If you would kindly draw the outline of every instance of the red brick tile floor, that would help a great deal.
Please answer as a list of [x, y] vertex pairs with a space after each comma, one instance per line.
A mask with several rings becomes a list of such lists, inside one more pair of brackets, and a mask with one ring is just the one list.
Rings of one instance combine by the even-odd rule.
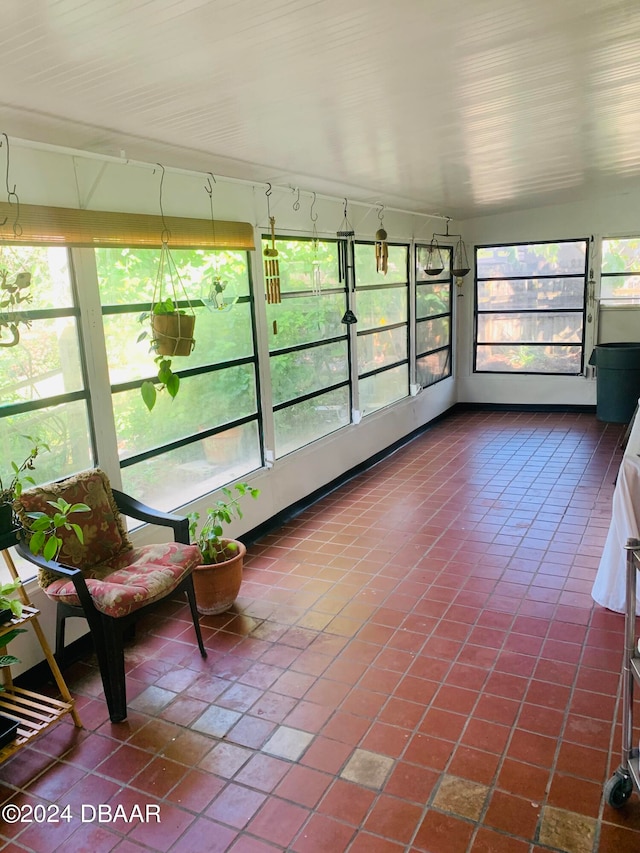
[[596, 606], [589, 595], [608, 527], [623, 426], [601, 424], [590, 414], [471, 412], [448, 417], [250, 547], [241, 595], [233, 612], [201, 619], [209, 658], [200, 660], [185, 604], [176, 600], [142, 625], [127, 652], [129, 715], [124, 724], [109, 723], [94, 659], [86, 658], [65, 671], [85, 727], [77, 731], [67, 718], [0, 766], [0, 801], [19, 807], [20, 820], [0, 825], [5, 851], [159, 851], [190, 853], [201, 851], [328, 853], [472, 853], [629, 853], [640, 850], [640, 796], [616, 812], [603, 802], [603, 786], [620, 759], [623, 617]]

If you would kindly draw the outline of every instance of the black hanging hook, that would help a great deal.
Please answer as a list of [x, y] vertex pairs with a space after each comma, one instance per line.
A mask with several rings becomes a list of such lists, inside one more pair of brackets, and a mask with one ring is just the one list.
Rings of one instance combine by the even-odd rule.
[[215, 249], [216, 244], [215, 231], [215, 225], [213, 201], [213, 185], [217, 183], [214, 174], [210, 172], [208, 174], [207, 183], [203, 186], [209, 197], [211, 222], [212, 226], [212, 230], [213, 248]]
[[272, 193], [272, 187], [271, 183], [267, 182], [266, 181], [268, 189], [265, 192], [265, 194], [267, 201], [268, 216], [269, 220], [271, 219], [270, 208], [270, 197]]
[[310, 215], [311, 221], [315, 223], [318, 219], [318, 214], [314, 212], [314, 207], [316, 203], [316, 192], [313, 192], [313, 200], [310, 209]]
[[[6, 139], [6, 185], [9, 205], [11, 203], [10, 199], [9, 176], [9, 144], [7, 134], [2, 132], [2, 136]], [[4, 226], [8, 220], [7, 215], [1, 223], [0, 222], [0, 227]], [[0, 148], [4, 144], [0, 138]], [[15, 191], [15, 185], [14, 188]]]
[[211, 176], [207, 178], [207, 182], [204, 187], [209, 196], [212, 197], [213, 190], [213, 186], [211, 182], [213, 179], [213, 184], [217, 184], [215, 177], [210, 171], [207, 175]]

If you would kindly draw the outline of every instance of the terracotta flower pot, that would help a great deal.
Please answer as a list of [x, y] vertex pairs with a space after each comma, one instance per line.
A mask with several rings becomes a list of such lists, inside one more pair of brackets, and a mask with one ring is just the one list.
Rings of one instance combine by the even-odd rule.
[[190, 314], [154, 314], [151, 319], [152, 328], [156, 351], [161, 355], [174, 356], [186, 356], [190, 354], [195, 344], [193, 336], [195, 321], [195, 316]]
[[231, 607], [238, 595], [242, 580], [243, 559], [247, 549], [241, 541], [222, 539], [223, 544], [234, 543], [238, 549], [230, 552], [230, 558], [221, 563], [196, 566], [193, 571], [194, 585], [198, 612], [204, 615], [210, 615], [222, 613]]

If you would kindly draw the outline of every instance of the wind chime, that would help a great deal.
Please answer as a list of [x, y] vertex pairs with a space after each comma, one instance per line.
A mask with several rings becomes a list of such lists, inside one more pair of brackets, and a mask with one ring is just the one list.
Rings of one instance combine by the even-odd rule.
[[350, 249], [352, 240], [355, 235], [355, 231], [347, 217], [348, 200], [344, 198], [343, 219], [337, 234], [338, 240], [338, 273], [339, 281], [347, 283], [347, 273], [350, 266]]
[[318, 218], [318, 214], [313, 212], [316, 201], [316, 194], [314, 191], [313, 198], [310, 210], [310, 216], [312, 223], [312, 251], [311, 274], [311, 286], [312, 292], [316, 295], [321, 295], [321, 278], [320, 261], [318, 257], [318, 253], [319, 239], [316, 224]]
[[387, 233], [383, 226], [383, 212], [384, 208], [382, 205], [377, 215], [380, 222], [380, 227], [376, 233], [375, 238], [375, 248], [376, 272], [386, 275], [388, 268], [388, 256]]
[[275, 217], [271, 216], [270, 209], [270, 197], [272, 190], [270, 182], [266, 192], [268, 217], [270, 225], [271, 241], [271, 246], [266, 246], [263, 252], [264, 260], [266, 298], [267, 304], [281, 304], [280, 277], [278, 251], [275, 246]]
[[[355, 235], [355, 231], [348, 219], [347, 213], [348, 201], [344, 198], [343, 220], [337, 233], [338, 241], [337, 245], [338, 259], [338, 274], [339, 282], [343, 282], [348, 290], [350, 280], [353, 288], [354, 276], [354, 272], [352, 262], [353, 255], [352, 246], [352, 242]], [[352, 310], [348, 308], [343, 315], [341, 322], [346, 325], [356, 324], [357, 319]], [[348, 275], [351, 270], [351, 276]]]

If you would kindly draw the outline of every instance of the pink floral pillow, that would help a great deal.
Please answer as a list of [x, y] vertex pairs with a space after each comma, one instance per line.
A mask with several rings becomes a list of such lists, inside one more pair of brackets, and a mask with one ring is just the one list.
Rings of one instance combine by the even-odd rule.
[[83, 503], [91, 507], [91, 512], [77, 512], [70, 519], [82, 528], [84, 542], [80, 543], [74, 531], [59, 530], [58, 534], [64, 543], [57, 559], [61, 563], [79, 568], [84, 570], [107, 561], [124, 549], [130, 549], [132, 545], [127, 535], [126, 528], [116, 505], [107, 475], [97, 468], [76, 475], [65, 480], [24, 491], [14, 505], [17, 514], [23, 523], [28, 524], [28, 513], [36, 511], [51, 513], [53, 508], [46, 502], [61, 497], [70, 504]]

